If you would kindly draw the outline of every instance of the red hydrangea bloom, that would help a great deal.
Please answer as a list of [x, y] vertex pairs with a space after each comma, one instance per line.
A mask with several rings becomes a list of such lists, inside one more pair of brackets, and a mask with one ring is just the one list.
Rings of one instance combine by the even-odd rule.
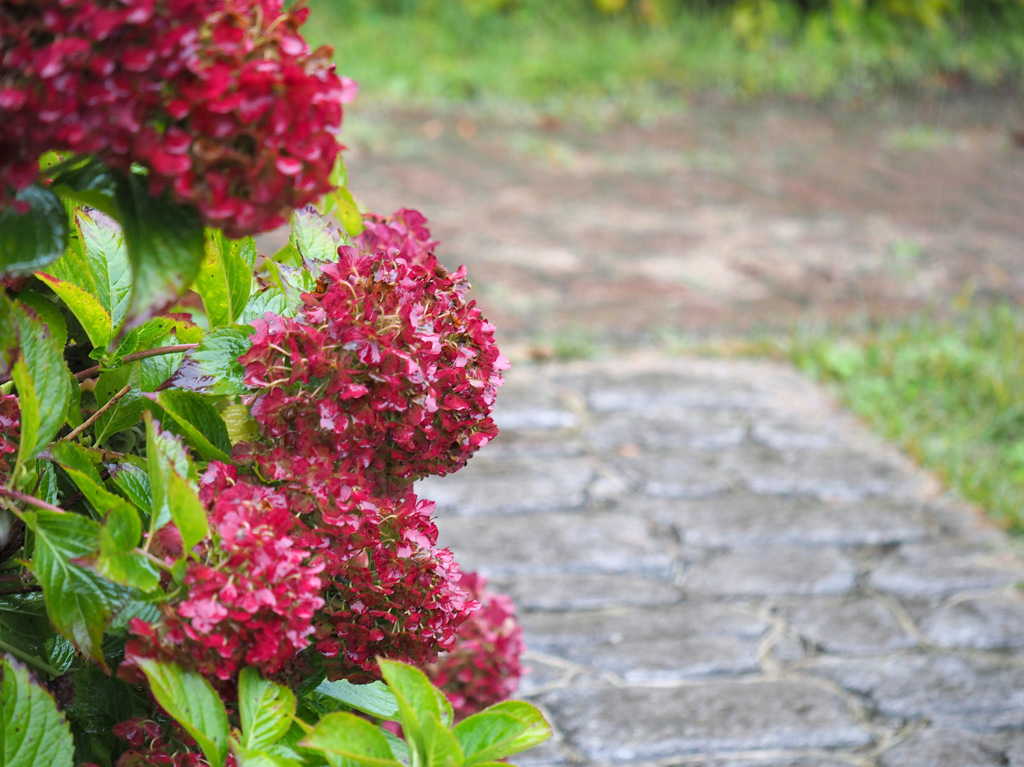
[[426, 219], [419, 211], [408, 209], [401, 209], [388, 217], [371, 214], [364, 217], [364, 231], [356, 238], [356, 245], [363, 253], [381, 253], [396, 254], [415, 264], [424, 263], [437, 246], [437, 242], [431, 240], [431, 234], [426, 225]]
[[[137, 717], [116, 724], [112, 729], [115, 736], [129, 744], [130, 748], [121, 755], [115, 763], [115, 767], [148, 767], [152, 765], [165, 765], [169, 767], [208, 767], [209, 763], [204, 757], [193, 738], [173, 720], [167, 719], [162, 723], [152, 719]], [[229, 753], [225, 761], [225, 767], [234, 767], [237, 763], [234, 755]]]
[[524, 649], [521, 627], [516, 620], [512, 600], [507, 596], [487, 591], [485, 578], [475, 573], [464, 573], [459, 582], [481, 606], [459, 629], [454, 647], [441, 655], [437, 661], [424, 669], [433, 682], [444, 691], [453, 705], [457, 718], [464, 718], [486, 707], [507, 699], [514, 694], [523, 671], [519, 660]]
[[178, 201], [196, 206], [205, 222], [236, 238], [283, 224], [291, 210], [315, 200], [330, 189], [328, 178], [340, 149], [336, 136], [342, 117], [342, 103], [353, 96], [353, 84], [336, 76], [328, 48], [311, 51], [298, 32], [307, 10], [285, 11], [279, 0], [0, 0], [0, 122], [5, 127], [0, 142], [0, 205], [36, 179], [38, 156], [49, 149], [92, 155], [126, 173], [133, 162], [147, 166], [152, 193], [168, 189]]
[[323, 606], [321, 573], [325, 561], [299, 542], [305, 533], [289, 510], [287, 496], [273, 489], [238, 480], [236, 468], [213, 461], [204, 478], [201, 496], [209, 507], [209, 523], [217, 535], [195, 561], [189, 561], [183, 578], [188, 594], [182, 601], [164, 605], [163, 621], [153, 626], [135, 618], [129, 626], [132, 637], [125, 650], [129, 669], [134, 658], [151, 657], [176, 661], [222, 681], [232, 680], [243, 663], [274, 674], [309, 644], [314, 613]]
[[[449, 275], [431, 253], [420, 252], [413, 261], [396, 248], [366, 255], [353, 247], [340, 247], [338, 263], [323, 266], [317, 291], [303, 295], [304, 304], [292, 320], [271, 315], [256, 321], [251, 350], [239, 359], [245, 370], [245, 383], [260, 393], [251, 407], [264, 439], [255, 452], [277, 449], [304, 456], [315, 454], [333, 457], [332, 468], [342, 473], [363, 474], [373, 484], [447, 474], [463, 467], [471, 455], [498, 433], [490, 414], [507, 362], [494, 343], [493, 326], [484, 320], [474, 302], [464, 300], [464, 267]], [[423, 227], [417, 238], [430, 237]]]
[[327, 564], [323, 577], [330, 582], [324, 594], [327, 604], [316, 616], [315, 642], [329, 678], [370, 679], [378, 677], [376, 655], [415, 664], [432, 662], [440, 650], [451, 649], [458, 629], [478, 606], [458, 583], [461, 573], [449, 550], [436, 548], [437, 529], [431, 517], [435, 504], [409, 493], [402, 498], [364, 498], [353, 511], [322, 523], [317, 532]]

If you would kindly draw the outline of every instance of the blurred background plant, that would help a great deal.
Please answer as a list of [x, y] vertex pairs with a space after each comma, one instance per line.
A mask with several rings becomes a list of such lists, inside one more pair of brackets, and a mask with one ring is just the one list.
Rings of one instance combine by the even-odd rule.
[[730, 97], [785, 95], [813, 98], [848, 97], [890, 88], [941, 89], [969, 84], [995, 88], [1011, 85], [1024, 71], [1024, 3], [1020, 0], [344, 0], [308, 0], [320, 23], [309, 33], [316, 43], [344, 42], [336, 52], [340, 67], [361, 82], [366, 96], [404, 104], [472, 101], [506, 105], [529, 104], [567, 113], [600, 99], [616, 99], [627, 113], [670, 107], [665, 98], [712, 90]]

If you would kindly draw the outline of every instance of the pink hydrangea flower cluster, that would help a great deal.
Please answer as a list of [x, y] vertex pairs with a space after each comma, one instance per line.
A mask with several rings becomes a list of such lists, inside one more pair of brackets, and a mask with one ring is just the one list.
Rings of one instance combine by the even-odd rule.
[[204, 479], [201, 496], [209, 508], [209, 523], [215, 534], [196, 559], [188, 562], [183, 581], [189, 592], [183, 601], [165, 604], [163, 620], [154, 626], [136, 618], [129, 623], [132, 636], [126, 647], [124, 673], [131, 676], [134, 659], [151, 658], [175, 661], [222, 681], [232, 681], [242, 664], [259, 666], [268, 673], [276, 673], [311, 641], [313, 614], [323, 606], [321, 573], [325, 561], [308, 547], [310, 541], [289, 508], [287, 495], [273, 488], [238, 480], [237, 468], [212, 461]]
[[307, 10], [285, 11], [279, 0], [0, 0], [0, 193], [0, 207], [37, 178], [39, 156], [49, 149], [93, 156], [126, 173], [133, 162], [147, 166], [153, 194], [169, 189], [177, 201], [195, 206], [207, 225], [218, 227], [234, 238], [280, 226], [292, 210], [316, 199], [329, 190], [329, 176], [341, 148], [336, 137], [342, 118], [342, 103], [354, 96], [354, 83], [337, 77], [327, 47], [312, 52], [298, 32]]
[[416, 264], [424, 263], [437, 245], [437, 241], [432, 241], [425, 217], [419, 211], [408, 209], [400, 209], [389, 217], [371, 214], [364, 217], [364, 231], [355, 239], [359, 250], [365, 253], [398, 253], [409, 262]]
[[441, 655], [437, 661], [425, 668], [427, 674], [437, 686], [444, 690], [452, 703], [457, 718], [464, 718], [490, 705], [507, 699], [514, 694], [523, 671], [519, 660], [524, 649], [521, 627], [515, 617], [514, 605], [508, 596], [491, 592], [486, 589], [486, 580], [477, 573], [463, 573], [459, 583], [480, 606], [460, 628], [453, 647]]
[[[115, 767], [149, 767], [153, 765], [163, 765], [167, 767], [208, 767], [209, 763], [203, 756], [194, 739], [173, 720], [168, 720], [162, 724], [152, 719], [137, 717], [117, 724], [112, 728], [114, 735], [128, 744], [129, 748], [116, 760]], [[224, 767], [234, 767], [237, 763], [234, 754], [228, 753]], [[84, 767], [99, 767], [87, 763]]]
[[316, 647], [321, 656], [320, 663], [331, 679], [370, 680], [378, 676], [375, 657], [379, 655], [419, 665], [436, 660], [438, 651], [452, 647], [458, 630], [477, 605], [458, 584], [461, 573], [449, 550], [437, 548], [437, 530], [432, 519], [434, 504], [409, 492], [403, 498], [366, 498], [335, 524], [323, 524], [318, 530], [328, 562], [325, 575], [329, 580], [325, 608], [314, 618]]
[[390, 218], [369, 217], [367, 229], [354, 246], [340, 247], [338, 262], [323, 266], [317, 288], [306, 295], [295, 318], [268, 315], [255, 322], [251, 350], [240, 358], [247, 384], [255, 391], [251, 406], [261, 439], [237, 446], [234, 458], [261, 478], [289, 492], [292, 509], [321, 541], [316, 550], [325, 556], [326, 604], [315, 620], [315, 645], [331, 678], [371, 678], [377, 654], [423, 665], [454, 644], [457, 629], [477, 605], [458, 584], [460, 572], [449, 551], [437, 547], [432, 503], [414, 496], [410, 482], [423, 476], [454, 472], [498, 432], [489, 415], [507, 362], [495, 345], [492, 327], [463, 295], [464, 270], [450, 274], [437, 263], [425, 218], [415, 211], [402, 210]]
[[[362, 252], [354, 247], [341, 247], [338, 263], [324, 266], [317, 291], [303, 295], [304, 303], [295, 319], [270, 316], [252, 323], [256, 330], [250, 351], [242, 357], [246, 384], [259, 392], [251, 408], [268, 446], [296, 455], [328, 455], [335, 471], [363, 476], [370, 485], [451, 473], [465, 465], [471, 455], [498, 433], [490, 414], [507, 362], [494, 343], [494, 328], [464, 296], [464, 267], [450, 275], [429, 252], [410, 257], [400, 250]], [[256, 459], [266, 461], [265, 448]]]

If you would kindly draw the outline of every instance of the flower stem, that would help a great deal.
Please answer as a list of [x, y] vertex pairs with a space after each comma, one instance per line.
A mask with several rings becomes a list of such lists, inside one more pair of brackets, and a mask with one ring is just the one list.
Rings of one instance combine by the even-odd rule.
[[33, 496], [21, 492], [10, 488], [0, 486], [0, 496], [7, 497], [35, 507], [57, 513], [67, 513], [65, 510]]
[[[150, 357], [189, 351], [198, 347], [199, 343], [186, 343], [151, 349], [133, 353], [124, 356], [120, 361], [126, 363]], [[102, 365], [96, 365], [79, 372], [75, 374], [75, 378], [80, 381], [84, 380], [92, 376], [101, 371]]]
[[40, 659], [33, 656], [1, 640], [0, 641], [0, 649], [16, 657], [42, 671], [52, 677], [56, 677], [60, 676], [60, 672]]
[[123, 388], [116, 393], [101, 407], [95, 412], [85, 421], [62, 439], [62, 441], [69, 441], [75, 438], [91, 425], [117, 402], [121, 398], [127, 394], [131, 388], [131, 384], [126, 384]]

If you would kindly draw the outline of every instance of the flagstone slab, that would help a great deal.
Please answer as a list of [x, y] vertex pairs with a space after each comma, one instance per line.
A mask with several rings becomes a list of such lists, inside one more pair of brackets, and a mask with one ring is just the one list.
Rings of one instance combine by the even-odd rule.
[[881, 601], [871, 597], [854, 596], [837, 598], [789, 598], [775, 601], [775, 612], [792, 630], [813, 644], [823, 652], [835, 655], [867, 655], [905, 650], [917, 646], [918, 640], [898, 619], [890, 607]]
[[501, 517], [447, 518], [440, 527], [439, 544], [451, 548], [463, 568], [482, 572], [487, 576], [551, 572], [576, 573], [633, 573], [669, 579], [674, 566], [673, 543], [666, 533], [641, 518], [621, 512], [582, 511], [562, 513], [544, 512]]
[[737, 682], [726, 681], [670, 687], [583, 687], [554, 691], [541, 699], [557, 719], [567, 741], [589, 759], [597, 761], [632, 762], [698, 754], [708, 756], [753, 749], [852, 748], [870, 743], [872, 735], [854, 719], [838, 697], [815, 685], [790, 681]]
[[928, 524], [920, 506], [894, 503], [886, 499], [872, 498], [857, 501], [828, 503], [812, 495], [775, 496], [744, 493], [730, 493], [714, 497], [697, 499], [637, 499], [631, 502], [631, 508], [652, 519], [675, 528], [686, 546], [710, 548], [783, 544], [855, 546], [876, 545], [920, 541], [928, 535]]
[[706, 562], [696, 564], [682, 574], [679, 582], [688, 593], [705, 597], [712, 595], [730, 597], [847, 594], [855, 588], [857, 576], [857, 568], [854, 562], [837, 547], [822, 547], [808, 548], [790, 545], [736, 549], [719, 555]]

